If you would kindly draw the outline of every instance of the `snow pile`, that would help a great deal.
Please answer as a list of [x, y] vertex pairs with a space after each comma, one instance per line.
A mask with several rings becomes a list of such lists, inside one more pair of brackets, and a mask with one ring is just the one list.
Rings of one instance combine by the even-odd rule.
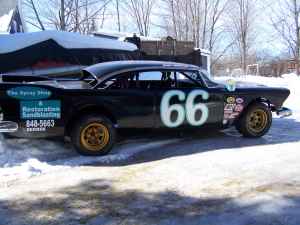
[[289, 79], [299, 80], [299, 76], [298, 75], [294, 73], [289, 73], [291, 74], [285, 74], [281, 75], [282, 78]]
[[[13, 11], [12, 9], [9, 13], [0, 17], [0, 34], [3, 33], [7, 33], [7, 30], [13, 13]], [[1, 44], [1, 40], [0, 42]]]
[[63, 47], [69, 49], [106, 49], [121, 50], [132, 51], [137, 50], [137, 47], [133, 44], [110, 39], [85, 35], [81, 35], [77, 33], [64, 32], [56, 31], [41, 31], [43, 32], [25, 33], [18, 33], [11, 35], [0, 35], [0, 54], [8, 53], [16, 51], [48, 40], [53, 40]]

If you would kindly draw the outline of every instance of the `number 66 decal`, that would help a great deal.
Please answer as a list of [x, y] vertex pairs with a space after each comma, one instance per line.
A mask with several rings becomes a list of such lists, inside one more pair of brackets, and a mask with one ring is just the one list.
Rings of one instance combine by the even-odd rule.
[[[195, 90], [189, 93], [187, 99], [186, 95], [183, 91], [177, 90], [173, 90], [166, 93], [163, 97], [161, 102], [160, 111], [161, 119], [164, 124], [168, 127], [173, 128], [180, 126], [184, 122], [185, 118], [186, 118], [190, 125], [195, 126], [200, 126], [204, 124], [207, 120], [209, 111], [206, 105], [202, 103], [194, 104], [195, 99], [197, 96], [201, 96], [203, 100], [207, 100], [209, 98], [209, 94], [203, 90]], [[179, 104], [170, 105], [170, 99], [176, 96], [181, 101], [187, 100], [186, 101], [185, 107]], [[201, 118], [197, 121], [195, 117], [198, 110], [202, 112]], [[172, 112], [177, 112], [177, 118], [172, 122], [171, 117]]]

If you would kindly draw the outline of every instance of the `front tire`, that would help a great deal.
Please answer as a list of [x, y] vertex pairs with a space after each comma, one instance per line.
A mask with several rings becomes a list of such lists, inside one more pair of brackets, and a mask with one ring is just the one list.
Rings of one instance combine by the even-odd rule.
[[111, 121], [107, 118], [103, 116], [95, 115], [89, 115], [79, 120], [75, 125], [72, 132], [71, 137], [72, 142], [78, 153], [82, 155], [95, 156], [105, 155], [109, 153], [113, 146], [115, 141], [116, 135], [115, 129]]
[[271, 126], [272, 122], [272, 115], [271, 111], [267, 105], [266, 104], [257, 102], [258, 103], [251, 104], [247, 109], [242, 115], [238, 121], [236, 125], [237, 130], [245, 137], [252, 138], [258, 138], [264, 136], [269, 130]]

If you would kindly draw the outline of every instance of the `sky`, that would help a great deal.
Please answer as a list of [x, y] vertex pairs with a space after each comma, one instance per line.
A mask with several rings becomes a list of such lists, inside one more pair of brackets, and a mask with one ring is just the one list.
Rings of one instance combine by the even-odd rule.
[[[277, 1], [267, 0], [263, 1], [261, 0], [257, 0], [258, 4], [257, 5], [259, 12], [256, 17], [255, 27], [257, 34], [255, 45], [255, 49], [262, 54], [268, 54], [272, 56], [276, 56], [281, 54], [286, 50], [286, 46], [282, 43], [280, 39], [272, 27], [269, 15], [270, 13], [270, 9], [269, 5], [272, 4], [272, 8]], [[160, 5], [156, 5], [154, 8], [154, 14], [152, 22], [151, 31], [151, 36], [158, 37], [165, 36], [165, 33], [156, 25], [161, 23], [161, 19], [158, 15], [160, 14], [162, 9]], [[138, 31], [130, 19], [125, 10], [121, 10], [122, 32], [134, 33], [138, 33]], [[106, 30], [110, 30], [117, 31], [117, 23], [115, 13], [113, 7], [108, 8], [109, 15], [106, 19], [103, 28]], [[7, 21], [8, 15], [5, 15], [0, 21], [0, 32], [6, 31], [5, 24]], [[28, 24], [27, 23], [28, 31], [38, 31], [36, 28]], [[0, 5], [1, 3], [3, 7], [3, 3], [7, 0], [0, 0]], [[24, 10], [24, 14], [28, 14], [28, 11]], [[9, 1], [11, 5], [14, 1]], [[0, 6], [0, 11], [4, 8]], [[45, 0], [38, 0], [43, 1]]]

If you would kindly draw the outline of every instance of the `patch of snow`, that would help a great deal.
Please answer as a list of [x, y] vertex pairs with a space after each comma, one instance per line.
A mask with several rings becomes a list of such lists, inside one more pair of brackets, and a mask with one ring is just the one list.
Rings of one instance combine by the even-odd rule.
[[297, 74], [293, 73], [288, 73], [290, 74], [284, 74], [280, 76], [283, 78], [288, 79], [292, 79], [299, 80], [299, 76]]
[[107, 38], [95, 37], [86, 35], [82, 35], [77, 33], [66, 32], [56, 31], [41, 31], [43, 32], [23, 33], [18, 33], [10, 35], [0, 35], [0, 54], [8, 53], [16, 51], [51, 39], [55, 41], [60, 45], [65, 48], [70, 49], [107, 49], [120, 50], [133, 51], [138, 49], [134, 44], [123, 42], [116, 40], [112, 40]]
[[[0, 34], [3, 33], [7, 33], [7, 31], [9, 24], [10, 23], [13, 12], [13, 11], [12, 9], [9, 13], [4, 15], [0, 17]], [[1, 44], [1, 40], [0, 42]]]
[[0, 175], [1, 179], [0, 186], [18, 179], [24, 179], [43, 174], [79, 166], [97, 163], [104, 164], [111, 164], [127, 160], [137, 154], [151, 148], [158, 148], [177, 141], [176, 139], [168, 140], [159, 140], [148, 143], [145, 140], [140, 143], [128, 142], [118, 146], [113, 149], [112, 153], [106, 156], [98, 157], [87, 157], [79, 156], [70, 145], [59, 142], [44, 140], [11, 139], [4, 140], [2, 136], [0, 144]]

